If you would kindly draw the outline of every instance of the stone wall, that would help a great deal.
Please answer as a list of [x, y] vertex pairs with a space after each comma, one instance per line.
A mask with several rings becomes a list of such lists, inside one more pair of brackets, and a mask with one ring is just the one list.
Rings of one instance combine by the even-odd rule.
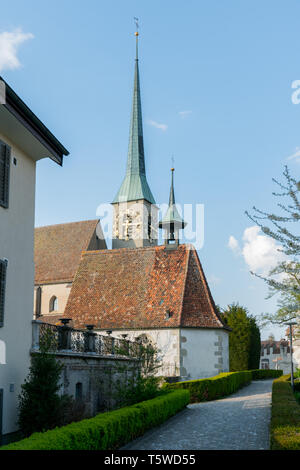
[[138, 370], [138, 361], [134, 359], [115, 357], [99, 356], [87, 353], [58, 352], [56, 355], [57, 359], [63, 364], [63, 369], [61, 377], [61, 394], [67, 394], [72, 396], [78, 401], [82, 400], [85, 405], [86, 416], [92, 416], [102, 411], [113, 408], [116, 404], [115, 396], [117, 380], [119, 380], [121, 385], [125, 385], [126, 381]]

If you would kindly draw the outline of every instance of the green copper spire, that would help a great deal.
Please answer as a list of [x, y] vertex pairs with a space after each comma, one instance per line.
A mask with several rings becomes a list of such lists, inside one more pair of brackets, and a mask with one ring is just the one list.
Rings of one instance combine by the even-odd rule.
[[171, 232], [173, 228], [183, 228], [187, 225], [186, 224], [180, 215], [176, 207], [175, 201], [174, 186], [174, 168], [172, 168], [171, 171], [171, 183], [169, 201], [169, 205], [166, 213], [164, 217], [160, 223], [159, 224], [160, 228], [171, 228]]
[[136, 56], [135, 63], [134, 84], [130, 131], [126, 174], [121, 186], [113, 202], [114, 203], [124, 202], [144, 199], [152, 204], [156, 204], [148, 184], [146, 177], [144, 153], [142, 118], [140, 91], [138, 55], [138, 33], [135, 33], [136, 37]]

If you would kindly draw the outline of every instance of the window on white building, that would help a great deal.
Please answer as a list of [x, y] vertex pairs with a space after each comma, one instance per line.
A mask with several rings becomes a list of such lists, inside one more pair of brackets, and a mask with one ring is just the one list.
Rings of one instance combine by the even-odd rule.
[[8, 208], [9, 202], [9, 186], [10, 166], [10, 162], [11, 150], [9, 146], [4, 143], [5, 142], [0, 141], [0, 206], [5, 207], [3, 208]]
[[0, 327], [3, 327], [4, 323], [4, 315], [5, 301], [6, 281], [7, 265], [7, 261], [5, 260], [0, 260]]

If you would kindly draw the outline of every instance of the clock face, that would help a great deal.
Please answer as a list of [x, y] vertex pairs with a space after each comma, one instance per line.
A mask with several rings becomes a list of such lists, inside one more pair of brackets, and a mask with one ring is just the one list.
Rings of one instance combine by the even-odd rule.
[[113, 230], [114, 238], [118, 238], [122, 240], [136, 240], [147, 239], [151, 242], [157, 239], [158, 230], [157, 217], [157, 213], [151, 210], [151, 215], [148, 205], [146, 208], [145, 204], [139, 203], [135, 203], [129, 206], [127, 204], [121, 205], [115, 209]]
[[140, 212], [133, 209], [128, 209], [123, 215], [123, 224], [122, 230], [123, 234], [123, 238], [128, 239], [126, 240], [139, 238], [140, 234], [141, 224], [141, 217]]

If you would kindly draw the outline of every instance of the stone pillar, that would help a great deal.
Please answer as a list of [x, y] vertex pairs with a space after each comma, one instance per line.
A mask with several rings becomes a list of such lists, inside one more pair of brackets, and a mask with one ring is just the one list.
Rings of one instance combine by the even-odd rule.
[[68, 325], [68, 323], [73, 319], [62, 318], [64, 319], [60, 319], [63, 325], [59, 327], [59, 332], [58, 349], [61, 350], [71, 350], [71, 333], [72, 329]]
[[85, 325], [87, 329], [87, 330], [85, 333], [85, 346], [84, 348], [85, 352], [90, 352], [95, 353], [95, 339], [96, 333], [93, 332], [94, 326], [95, 325]]
[[39, 351], [40, 347], [39, 349], [40, 330], [40, 326], [42, 323], [42, 322], [37, 320], [33, 320], [32, 323], [32, 350], [37, 351]]

